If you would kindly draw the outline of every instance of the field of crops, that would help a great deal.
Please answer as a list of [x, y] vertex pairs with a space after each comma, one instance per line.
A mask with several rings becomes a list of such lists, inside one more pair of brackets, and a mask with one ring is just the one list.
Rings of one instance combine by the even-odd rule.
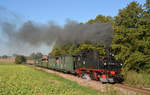
[[32, 67], [21, 65], [10, 64], [4, 65], [5, 64], [0, 64], [0, 95], [101, 95], [100, 93], [90, 88], [79, 86], [77, 83], [64, 79], [61, 77], [57, 75], [48, 73], [43, 71], [37, 70]]

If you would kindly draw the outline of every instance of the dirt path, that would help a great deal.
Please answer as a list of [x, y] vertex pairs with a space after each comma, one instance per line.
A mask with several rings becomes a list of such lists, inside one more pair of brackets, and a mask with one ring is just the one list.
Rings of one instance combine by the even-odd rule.
[[66, 79], [77, 82], [78, 84], [84, 86], [89, 87], [103, 93], [110, 91], [108, 90], [112, 91], [112, 90], [116, 91], [120, 93], [120, 95], [150, 95], [150, 94], [138, 91], [139, 90], [132, 90], [135, 88], [130, 89], [127, 87], [121, 87], [117, 85], [106, 84], [102, 84], [101, 82], [93, 80], [89, 80], [83, 79], [73, 75], [69, 74], [67, 74], [60, 72], [48, 69], [40, 67], [34, 67], [37, 69], [42, 70], [47, 72], [56, 74]]

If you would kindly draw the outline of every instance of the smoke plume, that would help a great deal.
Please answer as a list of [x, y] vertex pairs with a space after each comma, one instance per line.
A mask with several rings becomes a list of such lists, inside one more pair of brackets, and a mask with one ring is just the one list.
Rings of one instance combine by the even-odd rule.
[[[85, 41], [89, 41], [93, 43], [97, 42], [102, 43], [108, 45], [110, 45], [112, 40], [113, 34], [112, 26], [109, 24], [100, 23], [90, 24], [79, 24], [78, 22], [69, 20], [66, 23], [63, 27], [52, 23], [44, 24], [42, 24], [36, 23], [32, 21], [28, 21], [24, 23], [18, 28], [17, 29], [16, 24], [11, 23], [7, 21], [1, 21], [0, 19], [0, 24], [2, 32], [2, 36], [3, 34], [7, 40], [7, 44], [12, 47], [8, 47], [10, 48], [15, 48], [15, 50], [22, 50], [25, 52], [27, 51], [32, 53], [33, 52], [28, 50], [31, 48], [36, 49], [37, 47], [41, 47], [43, 45], [47, 45], [48, 47], [52, 46], [57, 40], [57, 43], [61, 44], [70, 43], [81, 43]], [[0, 11], [2, 10], [0, 7]], [[13, 50], [14, 49], [10, 50], [13, 51]]]

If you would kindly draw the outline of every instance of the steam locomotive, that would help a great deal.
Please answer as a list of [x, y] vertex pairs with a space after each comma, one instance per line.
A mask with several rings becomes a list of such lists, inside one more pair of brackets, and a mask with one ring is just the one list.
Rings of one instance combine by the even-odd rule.
[[107, 54], [104, 58], [99, 57], [98, 53], [94, 51], [83, 51], [76, 55], [70, 56], [59, 56], [53, 57], [47, 56], [49, 57], [44, 57], [41, 59], [35, 60], [35, 65], [51, 69], [59, 71], [64, 72], [75, 74], [80, 77], [88, 79], [97, 80], [101, 81], [103, 83], [118, 83], [123, 81], [123, 78], [121, 74], [121, 69], [122, 65], [120, 61], [116, 60], [115, 59], [113, 54], [109, 52]]

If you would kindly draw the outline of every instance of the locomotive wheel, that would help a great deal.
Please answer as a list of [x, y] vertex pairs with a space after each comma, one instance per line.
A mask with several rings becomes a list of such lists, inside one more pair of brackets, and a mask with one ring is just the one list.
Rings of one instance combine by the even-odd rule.
[[83, 72], [81, 76], [81, 78], [88, 80], [92, 80], [91, 79], [88, 74], [89, 73]]
[[91, 72], [90, 75], [91, 79], [94, 80], [95, 80], [94, 72]]
[[109, 81], [105, 81], [99, 77], [98, 79], [100, 80], [102, 84], [105, 84]]

